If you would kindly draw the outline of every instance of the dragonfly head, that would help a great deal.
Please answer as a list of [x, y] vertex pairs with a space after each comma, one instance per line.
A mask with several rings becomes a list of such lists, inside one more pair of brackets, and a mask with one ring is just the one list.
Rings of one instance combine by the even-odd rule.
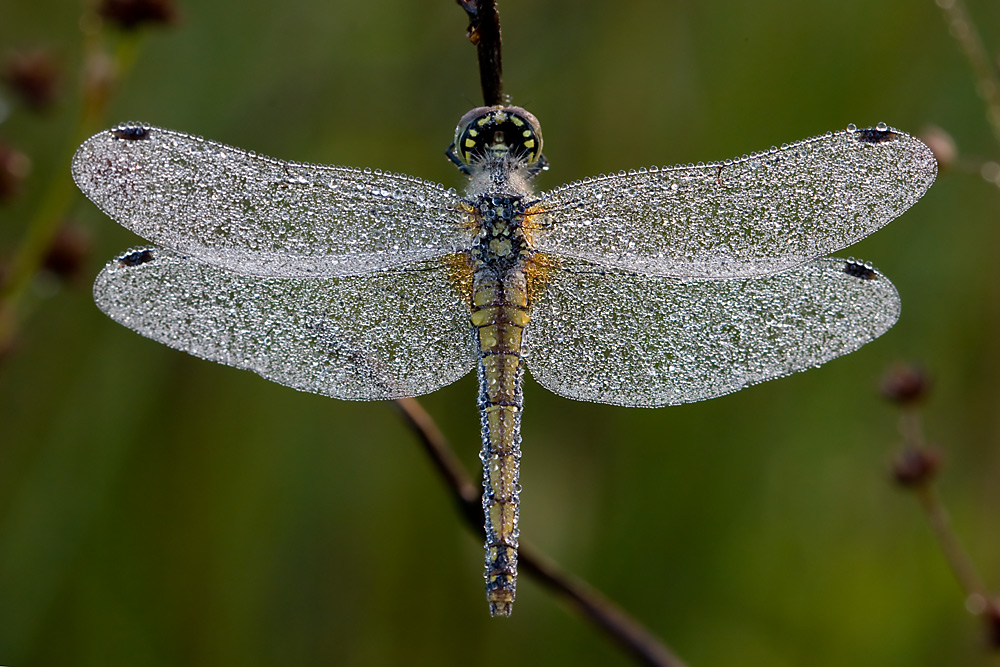
[[446, 154], [463, 173], [470, 174], [474, 165], [486, 162], [510, 161], [526, 167], [531, 177], [545, 168], [546, 163], [542, 153], [542, 136], [539, 122], [532, 114], [523, 108], [512, 106], [477, 107], [464, 114], [456, 128], [454, 143], [449, 148]]

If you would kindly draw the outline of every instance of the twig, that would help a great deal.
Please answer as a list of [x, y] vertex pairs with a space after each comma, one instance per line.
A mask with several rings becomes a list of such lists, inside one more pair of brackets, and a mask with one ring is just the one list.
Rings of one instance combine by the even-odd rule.
[[[684, 667], [684, 663], [656, 637], [620, 608], [582, 581], [560, 571], [555, 564], [523, 543], [519, 548], [519, 564], [525, 573], [564, 598], [640, 663], [657, 667]], [[480, 489], [470, 479], [430, 415], [412, 397], [395, 400], [395, 405], [408, 425], [418, 438], [451, 494], [459, 512], [469, 527], [478, 535], [484, 536], [484, 522]], [[469, 16], [468, 38], [477, 48], [484, 102], [488, 107], [503, 104], [499, 14], [494, 0], [456, 0]]]
[[961, 545], [953, 529], [949, 515], [934, 486], [929, 483], [914, 487], [914, 492], [919, 501], [944, 557], [968, 600], [987, 599], [986, 589], [970, 558]]
[[965, 596], [965, 606], [968, 611], [984, 620], [987, 628], [989, 645], [993, 649], [1000, 649], [1000, 602], [991, 598], [972, 560], [961, 544], [954, 530], [947, 510], [936, 489], [934, 482], [941, 463], [941, 456], [928, 446], [920, 417], [919, 406], [928, 394], [929, 381], [924, 372], [915, 366], [899, 365], [885, 374], [881, 388], [883, 397], [900, 407], [899, 429], [903, 443], [902, 449], [893, 463], [893, 475], [897, 483], [913, 492], [919, 502], [939, 548]]
[[523, 546], [518, 550], [522, 568], [528, 575], [574, 604], [590, 621], [600, 628], [623, 649], [630, 654], [641, 664], [664, 667], [684, 667], [685, 663], [677, 656], [657, 637], [617, 605], [584, 582], [560, 571], [557, 566], [535, 550]]
[[971, 559], [961, 545], [952, 525], [948, 512], [935, 487], [934, 481], [940, 465], [940, 456], [928, 447], [916, 404], [904, 405], [900, 417], [899, 429], [903, 440], [903, 450], [895, 464], [894, 471], [897, 482], [914, 493], [918, 500], [941, 551], [968, 601], [977, 598], [987, 599], [986, 588]]
[[89, 13], [80, 22], [84, 27], [84, 82], [81, 101], [72, 133], [67, 135], [68, 141], [56, 163], [60, 167], [53, 174], [38, 208], [31, 219], [13, 255], [8, 276], [0, 286], [0, 350], [9, 343], [18, 328], [23, 301], [48, 249], [76, 199], [76, 190], [67, 173], [67, 166], [77, 146], [96, 129], [105, 114], [115, 83], [124, 76], [134, 62], [140, 37], [134, 33], [122, 35], [113, 54], [109, 56], [105, 52], [103, 31]]
[[465, 10], [469, 17], [468, 38], [477, 48], [481, 84], [485, 106], [495, 106], [504, 104], [502, 85], [501, 41], [499, 18], [495, 0], [457, 0], [458, 4]]
[[[684, 663], [660, 640], [636, 620], [587, 584], [559, 570], [558, 566], [530, 547], [522, 544], [519, 550], [519, 565], [523, 572], [565, 599], [641, 664], [659, 667], [684, 667]], [[420, 441], [452, 495], [461, 515], [469, 527], [479, 535], [483, 535], [482, 505], [478, 487], [471, 481], [432, 418], [414, 398], [395, 400], [395, 405]]]
[[963, 0], [935, 0], [943, 11], [948, 22], [950, 34], [958, 43], [967, 58], [976, 78], [977, 91], [987, 104], [987, 115], [995, 140], [1000, 144], [1000, 79], [994, 66], [973, 23], [970, 19]]

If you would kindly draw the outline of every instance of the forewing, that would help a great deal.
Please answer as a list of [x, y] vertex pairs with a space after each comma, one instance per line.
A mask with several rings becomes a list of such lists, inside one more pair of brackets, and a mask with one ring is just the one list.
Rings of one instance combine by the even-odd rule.
[[352, 275], [441, 256], [467, 248], [472, 241], [460, 200], [453, 190], [411, 177], [357, 169], [283, 162], [185, 134], [146, 126], [123, 126], [94, 135], [79, 148], [72, 162], [73, 177], [80, 189], [115, 221], [150, 241], [241, 273], [289, 277]]
[[475, 351], [468, 310], [447, 268], [440, 262], [427, 262], [400, 269], [361, 276], [308, 279], [245, 276], [215, 267], [170, 250], [153, 247], [130, 251], [111, 261], [95, 280], [94, 295], [99, 308], [118, 322], [154, 340], [204, 359], [248, 370], [288, 387], [342, 399], [361, 400], [389, 399], [427, 393], [459, 379], [474, 367]]
[[588, 260], [605, 266], [671, 277], [723, 278], [768, 275], [846, 247], [883, 226], [912, 206], [928, 189], [936, 176], [936, 161], [927, 145], [896, 129], [836, 132], [724, 163], [651, 169], [594, 178], [564, 186], [540, 195], [532, 238], [534, 248], [561, 256]]
[[766, 278], [688, 281], [605, 270], [579, 261], [563, 260], [561, 270], [551, 271], [551, 282], [537, 291], [524, 337], [525, 359], [532, 376], [544, 387], [568, 398], [628, 406], [652, 407], [704, 400], [729, 393], [753, 384], [810, 368], [855, 350], [888, 330], [899, 317], [900, 304], [897, 292], [889, 280], [869, 267], [840, 259], [821, 259]]

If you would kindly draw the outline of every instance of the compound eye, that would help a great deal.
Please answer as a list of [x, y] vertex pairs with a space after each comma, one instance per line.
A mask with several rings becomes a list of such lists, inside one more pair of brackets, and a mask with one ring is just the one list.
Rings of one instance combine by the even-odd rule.
[[499, 159], [511, 159], [531, 167], [537, 163], [541, 154], [541, 138], [540, 127], [536, 118], [524, 109], [517, 107], [479, 107], [465, 114], [456, 130], [454, 146], [454, 158], [463, 165], [467, 166], [476, 161], [490, 158]]

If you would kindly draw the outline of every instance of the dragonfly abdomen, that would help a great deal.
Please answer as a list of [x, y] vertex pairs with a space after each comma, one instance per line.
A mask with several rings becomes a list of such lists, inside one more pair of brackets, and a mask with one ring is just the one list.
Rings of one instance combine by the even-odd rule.
[[481, 414], [483, 448], [480, 457], [483, 463], [486, 567], [485, 576], [488, 601], [492, 615], [509, 615], [515, 597], [518, 536], [520, 421], [523, 403], [522, 390], [523, 362], [521, 356], [522, 329], [529, 322], [526, 280], [522, 270], [514, 269], [499, 277], [491, 271], [478, 271], [474, 277], [471, 321], [476, 331], [479, 353], [479, 406]]

